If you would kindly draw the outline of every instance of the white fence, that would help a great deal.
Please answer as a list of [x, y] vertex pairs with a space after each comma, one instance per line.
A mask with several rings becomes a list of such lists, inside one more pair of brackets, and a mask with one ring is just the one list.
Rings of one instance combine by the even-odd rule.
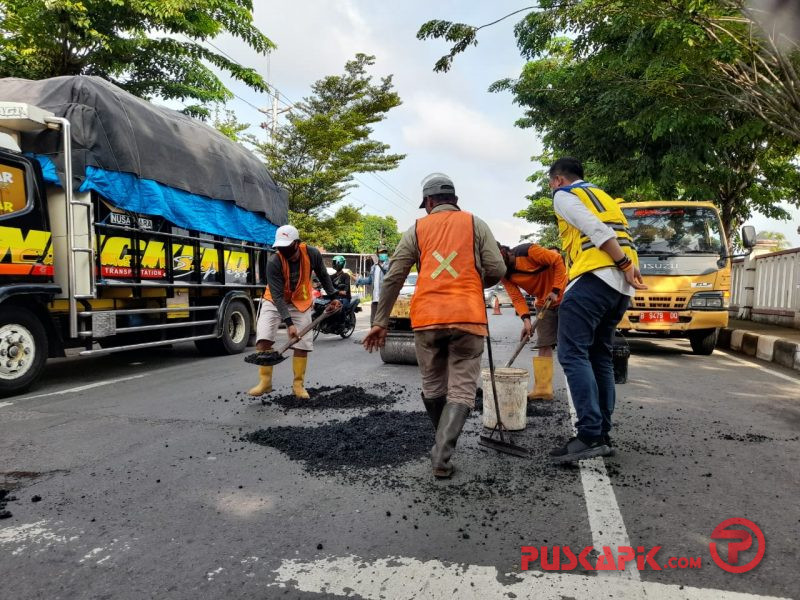
[[776, 252], [769, 252], [757, 246], [748, 258], [734, 261], [732, 271], [730, 313], [732, 317], [776, 324], [800, 329], [800, 248]]

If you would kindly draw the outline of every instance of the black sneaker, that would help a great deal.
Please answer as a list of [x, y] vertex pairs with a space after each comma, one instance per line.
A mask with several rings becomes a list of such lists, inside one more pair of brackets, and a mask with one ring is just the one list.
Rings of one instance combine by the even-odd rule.
[[553, 461], [557, 463], [572, 463], [581, 460], [604, 456], [608, 456], [611, 450], [604, 442], [602, 436], [593, 438], [572, 437], [564, 446], [553, 449], [550, 453]]
[[616, 456], [616, 451], [613, 446], [612, 439], [608, 433], [603, 433], [605, 434], [601, 434], [601, 438], [604, 444], [608, 447], [610, 451], [607, 456]]

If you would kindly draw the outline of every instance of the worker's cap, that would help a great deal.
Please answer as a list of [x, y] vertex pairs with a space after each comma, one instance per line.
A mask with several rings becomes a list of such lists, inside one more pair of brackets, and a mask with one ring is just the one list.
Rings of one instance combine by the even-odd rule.
[[275, 248], [290, 246], [294, 241], [299, 240], [299, 232], [294, 226], [288, 225], [283, 225], [277, 229], [273, 246]]
[[422, 187], [422, 194], [423, 200], [419, 207], [424, 209], [425, 205], [425, 197], [441, 194], [450, 194], [455, 195], [455, 188], [451, 179], [446, 175], [442, 173], [432, 173], [423, 179], [421, 183]]

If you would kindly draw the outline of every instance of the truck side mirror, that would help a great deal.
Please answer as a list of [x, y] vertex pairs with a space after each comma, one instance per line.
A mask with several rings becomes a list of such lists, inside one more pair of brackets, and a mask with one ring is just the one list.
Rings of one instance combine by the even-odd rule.
[[743, 246], [748, 249], [752, 249], [756, 245], [757, 239], [755, 227], [750, 225], [742, 226], [741, 233], [741, 237]]

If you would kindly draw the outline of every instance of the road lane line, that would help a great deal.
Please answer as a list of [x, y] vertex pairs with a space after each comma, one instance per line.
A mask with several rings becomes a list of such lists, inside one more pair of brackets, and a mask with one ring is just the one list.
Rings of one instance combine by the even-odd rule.
[[140, 374], [137, 375], [102, 381], [63, 390], [19, 398], [18, 401], [35, 399], [52, 396], [61, 395], [83, 391], [95, 388], [122, 382], [135, 379], [142, 378], [149, 374]]
[[647, 598], [662, 600], [786, 600], [777, 597], [664, 583], [587, 575], [569, 572], [536, 571], [530, 570], [503, 574], [494, 566], [447, 563], [436, 560], [423, 561], [412, 557], [392, 556], [372, 560], [351, 555], [336, 557], [326, 557], [316, 560], [284, 559], [275, 571], [275, 582], [268, 587], [297, 591], [379, 600], [389, 598], [394, 600], [424, 598], [454, 598], [476, 600], [511, 597], [541, 600], [562, 600], [566, 597], [585, 598], [610, 598], [640, 600]]
[[13, 402], [0, 402], [0, 408], [4, 408], [2, 407], [13, 405]]
[[[589, 522], [592, 534], [593, 546], [598, 552], [602, 552], [603, 546], [609, 546], [615, 553], [620, 546], [631, 546], [630, 539], [602, 457], [592, 459], [579, 461], [580, 472]], [[630, 561], [625, 566], [625, 571], [599, 571], [603, 576], [620, 577], [640, 581], [640, 573]], [[577, 418], [568, 384], [566, 388], [569, 410], [573, 423]]]
[[718, 349], [716, 350], [727, 358], [738, 363], [749, 366], [756, 369], [767, 372], [775, 376], [793, 383], [797, 383], [800, 381], [800, 377], [792, 377], [761, 365], [761, 364], [748, 361], [733, 355], [726, 351]]

